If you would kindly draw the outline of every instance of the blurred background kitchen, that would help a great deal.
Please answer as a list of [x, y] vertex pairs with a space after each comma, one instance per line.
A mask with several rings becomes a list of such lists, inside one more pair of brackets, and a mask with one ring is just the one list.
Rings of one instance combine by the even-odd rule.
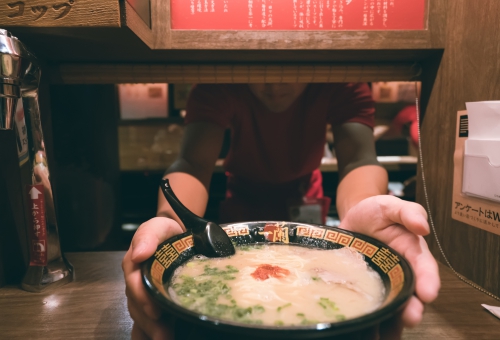
[[[141, 223], [155, 216], [158, 185], [165, 170], [177, 158], [183, 133], [183, 120], [187, 98], [192, 84], [149, 84], [79, 85], [54, 86], [51, 95], [59, 98], [52, 101], [52, 123], [54, 146], [56, 201], [59, 217], [62, 251], [126, 250], [134, 233]], [[376, 105], [374, 136], [376, 140], [376, 149], [379, 160], [389, 173], [389, 193], [407, 200], [415, 201], [415, 182], [418, 140], [415, 104], [416, 88], [421, 84], [413, 82], [378, 82], [370, 84]], [[335, 207], [335, 200], [338, 178], [332, 134], [327, 129], [325, 151], [321, 167], [325, 195], [333, 199], [326, 223], [335, 226], [339, 223]], [[217, 221], [219, 204], [225, 197], [225, 175], [221, 165], [231, 143], [228, 129], [211, 184], [209, 199], [205, 218]], [[106, 100], [111, 96], [117, 100], [113, 101]]]

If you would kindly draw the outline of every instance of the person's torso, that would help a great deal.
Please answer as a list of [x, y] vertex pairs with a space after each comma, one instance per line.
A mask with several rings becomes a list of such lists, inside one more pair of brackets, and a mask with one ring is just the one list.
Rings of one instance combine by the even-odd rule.
[[221, 207], [221, 219], [226, 222], [239, 220], [272, 219], [282, 220], [287, 218], [290, 206], [305, 198], [323, 198], [321, 174], [318, 168], [324, 152], [327, 124], [338, 125], [350, 120], [369, 125], [373, 123], [372, 99], [366, 84], [331, 84], [309, 84], [301, 95], [283, 112], [270, 112], [252, 93], [246, 84], [232, 84], [202, 85], [196, 88], [188, 101], [187, 123], [199, 121], [211, 122], [231, 129], [231, 144], [224, 165], [228, 177], [226, 199]]
[[234, 176], [255, 182], [271, 184], [279, 184], [289, 182], [309, 174], [319, 167], [323, 155], [326, 136], [326, 130], [329, 102], [329, 98], [321, 85], [309, 85], [299, 97], [284, 112], [271, 112], [251, 93], [247, 85], [231, 86], [231, 92], [235, 102], [231, 107], [234, 111], [230, 125], [231, 131], [231, 145], [224, 164], [225, 170]]

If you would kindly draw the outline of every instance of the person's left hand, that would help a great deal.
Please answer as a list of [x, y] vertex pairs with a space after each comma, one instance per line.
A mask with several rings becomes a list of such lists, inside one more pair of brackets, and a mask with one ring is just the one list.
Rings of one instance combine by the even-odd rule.
[[350, 209], [340, 224], [340, 228], [364, 234], [383, 242], [404, 256], [412, 266], [416, 277], [415, 296], [411, 297], [398, 319], [390, 321], [391, 327], [380, 328], [380, 339], [400, 339], [403, 327], [414, 327], [421, 322], [424, 310], [424, 304], [434, 301], [440, 288], [440, 280], [437, 262], [429, 251], [427, 244], [422, 235], [429, 235], [429, 226], [427, 220], [427, 214], [424, 208], [417, 203], [405, 201], [393, 196], [381, 195], [364, 199]]

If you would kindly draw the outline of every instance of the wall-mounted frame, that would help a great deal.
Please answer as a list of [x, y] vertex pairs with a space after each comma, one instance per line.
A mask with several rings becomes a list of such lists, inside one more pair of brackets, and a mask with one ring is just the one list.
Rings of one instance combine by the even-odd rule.
[[[280, 49], [292, 50], [301, 49], [319, 50], [324, 49], [408, 49], [439, 48], [443, 46], [442, 33], [440, 27], [443, 27], [445, 3], [443, 0], [395, 0], [402, 5], [406, 2], [421, 2], [425, 4], [424, 16], [422, 29], [398, 30], [371, 29], [331, 30], [239, 30], [173, 29], [171, 9], [177, 10], [172, 5], [183, 0], [174, 0], [158, 1], [152, 0], [152, 24], [153, 34], [156, 38], [155, 49], [267, 49], [275, 50]], [[386, 0], [366, 0], [368, 4], [381, 2], [382, 6]], [[184, 0], [186, 3], [190, 1], [195, 4], [199, 0]], [[338, 0], [338, 2], [348, 3], [348, 0]], [[246, 0], [255, 2], [263, 0]]]

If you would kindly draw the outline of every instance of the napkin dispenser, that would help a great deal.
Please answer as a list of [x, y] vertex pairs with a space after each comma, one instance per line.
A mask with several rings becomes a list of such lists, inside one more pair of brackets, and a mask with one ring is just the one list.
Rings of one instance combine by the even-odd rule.
[[500, 101], [486, 101], [482, 102], [472, 102], [466, 103], [468, 118], [468, 138], [465, 142], [463, 169], [462, 190], [463, 194], [493, 201], [500, 202]]

